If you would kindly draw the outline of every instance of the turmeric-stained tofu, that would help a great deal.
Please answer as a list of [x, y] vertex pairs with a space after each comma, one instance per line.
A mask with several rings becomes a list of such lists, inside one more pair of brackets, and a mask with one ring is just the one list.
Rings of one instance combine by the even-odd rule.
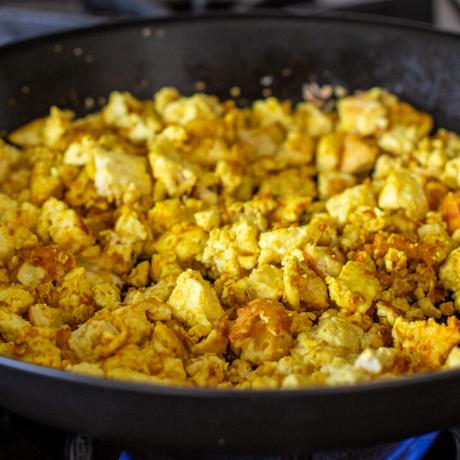
[[419, 219], [425, 215], [428, 210], [428, 202], [422, 185], [418, 179], [414, 175], [407, 171], [401, 170], [393, 170], [386, 179], [378, 199], [378, 205], [383, 209], [403, 209], [408, 217]]
[[248, 286], [247, 288], [248, 292], [252, 298], [256, 298], [277, 300], [283, 295], [283, 274], [282, 270], [271, 264], [265, 264], [258, 267], [251, 271], [247, 282]]
[[389, 123], [387, 111], [380, 98], [381, 92], [380, 88], [371, 90], [343, 98], [338, 103], [339, 126], [343, 131], [356, 133], [363, 136], [367, 136], [379, 133], [385, 130]]
[[409, 354], [416, 367], [424, 369], [436, 368], [443, 365], [449, 353], [453, 347], [459, 344], [460, 340], [460, 331], [458, 321], [455, 317], [450, 317], [446, 325], [438, 324], [431, 318], [425, 321], [415, 321], [409, 322], [402, 318], [397, 318], [393, 326], [392, 333], [395, 348], [404, 351]]
[[308, 264], [300, 261], [295, 257], [288, 257], [283, 262], [284, 299], [293, 309], [297, 310], [301, 309], [308, 310], [322, 310], [328, 307], [329, 302], [326, 284], [324, 280], [309, 267]]
[[460, 291], [460, 248], [455, 248], [449, 255], [445, 263], [440, 267], [439, 272], [439, 276], [440, 280], [445, 288], [454, 291]]
[[176, 88], [165, 87], [143, 101], [126, 92], [114, 91], [98, 112], [79, 118], [63, 108], [52, 107], [49, 115], [19, 128], [0, 144], [0, 355], [76, 373], [147, 384], [226, 388], [289, 388], [346, 385], [460, 366], [460, 229], [460, 136], [442, 129], [432, 134], [433, 118], [379, 88], [347, 94], [344, 88], [307, 86], [304, 96], [313, 102], [296, 103], [270, 96], [243, 107], [234, 100], [222, 101], [203, 92], [184, 97]]
[[259, 264], [272, 263], [272, 262], [279, 263], [283, 257], [295, 249], [299, 248], [308, 241], [309, 232], [306, 226], [302, 226], [300, 227], [286, 228], [278, 229], [262, 233], [259, 240], [260, 251], [259, 260]]
[[95, 179], [94, 180], [97, 191], [100, 195], [109, 199], [114, 199], [121, 202], [127, 193], [139, 194], [139, 196], [145, 196], [151, 194], [152, 184], [151, 179], [147, 172], [147, 162], [145, 157], [131, 155], [118, 151], [112, 151], [98, 150], [94, 156]]
[[339, 307], [354, 312], [365, 313], [371, 307], [372, 303], [381, 290], [379, 282], [374, 273], [368, 266], [361, 262], [348, 261], [343, 267], [339, 275], [335, 278], [330, 276], [326, 277], [330, 296], [332, 301], [336, 303]]
[[38, 222], [38, 234], [46, 241], [50, 240], [74, 252], [78, 252], [94, 243], [94, 238], [89, 231], [75, 210], [71, 209], [63, 202], [51, 197], [43, 206]]
[[372, 191], [368, 184], [361, 184], [363, 185], [358, 185], [348, 188], [341, 193], [333, 196], [326, 202], [326, 208], [329, 213], [338, 223], [342, 225], [346, 223], [351, 213], [352, 213], [361, 207], [373, 207], [375, 204], [375, 199]]
[[220, 304], [218, 297], [209, 282], [205, 281], [198, 272], [191, 270], [187, 270], [180, 275], [177, 279], [176, 286], [172, 292], [167, 302], [171, 306], [173, 314], [176, 318], [184, 322], [188, 327], [200, 326], [204, 330], [209, 331], [213, 325], [219, 320], [223, 318], [225, 314]]
[[456, 193], [448, 193], [443, 199], [441, 203], [440, 210], [442, 214], [443, 219], [446, 221], [448, 230], [452, 233], [456, 230], [460, 228], [460, 193], [458, 192]]
[[260, 363], [267, 361], [276, 360], [286, 355], [292, 344], [292, 338], [289, 331], [291, 321], [288, 314], [283, 305], [278, 302], [271, 300], [255, 300], [238, 310], [238, 316], [231, 328], [229, 337], [231, 345], [236, 351], [241, 353], [240, 358], [255, 363]]
[[343, 172], [357, 174], [369, 172], [374, 167], [378, 154], [378, 150], [376, 146], [369, 141], [363, 139], [356, 135], [351, 134], [346, 136], [345, 135], [342, 159], [340, 168]]
[[258, 236], [258, 230], [256, 226], [246, 220], [233, 224], [234, 225], [211, 230], [210, 234], [202, 255], [198, 258], [201, 262], [210, 267], [218, 273], [227, 273], [231, 275], [238, 275], [246, 270], [252, 269], [256, 264], [259, 253]]

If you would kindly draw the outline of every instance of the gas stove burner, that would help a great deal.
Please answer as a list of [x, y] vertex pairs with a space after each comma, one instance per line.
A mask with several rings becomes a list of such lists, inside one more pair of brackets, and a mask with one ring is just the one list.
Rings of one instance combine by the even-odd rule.
[[[440, 458], [447, 460], [460, 458], [460, 451], [455, 452], [453, 435], [448, 440], [445, 433], [434, 432], [409, 438], [399, 442], [364, 448], [327, 451], [321, 451], [296, 455], [251, 455], [209, 454], [205, 453], [195, 454], [189, 454], [157, 451], [151, 447], [143, 447], [135, 446], [122, 451], [114, 460], [283, 460], [287, 459], [306, 460], [432, 460]], [[78, 435], [72, 436], [67, 451], [66, 460], [97, 460], [92, 440]], [[432, 448], [438, 441], [444, 449], [442, 451]], [[445, 446], [449, 444], [449, 440], [453, 451], [449, 453]], [[104, 455], [104, 459], [109, 458]]]
[[161, 454], [145, 451], [130, 453], [130, 451], [123, 451], [118, 460], [227, 460], [283, 460], [287, 459], [308, 460], [417, 460], [424, 460], [425, 455], [428, 451], [439, 435], [439, 431], [407, 439], [403, 441], [366, 448], [325, 451], [321, 451], [299, 455], [277, 456], [273, 455], [267, 456], [243, 455], [208, 454], [192, 455], [173, 455], [169, 453]]
[[203, 453], [193, 455], [173, 452], [161, 452], [150, 446], [123, 446], [119, 444], [67, 433], [0, 410], [0, 459], [67, 460], [282, 460], [286, 459], [309, 460], [454, 460], [460, 460], [460, 444], [457, 440], [460, 429], [456, 428], [446, 431], [436, 432], [414, 437], [397, 442], [367, 448], [312, 452], [299, 455], [230, 455]]

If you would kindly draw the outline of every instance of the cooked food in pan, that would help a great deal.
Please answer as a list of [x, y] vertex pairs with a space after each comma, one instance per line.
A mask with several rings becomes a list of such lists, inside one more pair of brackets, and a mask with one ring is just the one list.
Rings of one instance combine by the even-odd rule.
[[52, 107], [49, 115], [19, 128], [0, 144], [0, 351], [3, 355], [42, 365], [90, 375], [149, 383], [247, 388], [291, 388], [299, 386], [349, 384], [459, 366], [460, 305], [460, 137], [441, 128], [433, 134], [433, 119], [383, 90], [375, 89], [340, 98], [327, 111], [310, 102], [293, 104], [270, 97], [243, 109], [203, 93], [184, 98], [174, 88], [163, 88], [151, 100], [141, 101], [126, 93], [114, 92], [100, 112], [77, 120], [71, 112]]

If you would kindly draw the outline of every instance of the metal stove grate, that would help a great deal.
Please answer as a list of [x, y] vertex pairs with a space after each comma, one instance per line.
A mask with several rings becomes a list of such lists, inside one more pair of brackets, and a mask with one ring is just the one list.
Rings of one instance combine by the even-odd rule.
[[[266, 456], [210, 454], [204, 453], [196, 455], [167, 453], [155, 451], [148, 447], [142, 448], [138, 447], [130, 448], [121, 452], [116, 460], [252, 460], [338, 460], [434, 460], [440, 458], [447, 460], [452, 460], [460, 458], [460, 453], [452, 435], [447, 439], [446, 433], [434, 432], [423, 435], [412, 437], [399, 442], [364, 448], [327, 451], [321, 451], [299, 455], [285, 456], [270, 455]], [[71, 440], [66, 456], [67, 460], [96, 460], [95, 449], [91, 439], [75, 435]], [[441, 443], [441, 449], [434, 450], [433, 446], [437, 441]], [[451, 446], [450, 452], [445, 446], [450, 442]]]

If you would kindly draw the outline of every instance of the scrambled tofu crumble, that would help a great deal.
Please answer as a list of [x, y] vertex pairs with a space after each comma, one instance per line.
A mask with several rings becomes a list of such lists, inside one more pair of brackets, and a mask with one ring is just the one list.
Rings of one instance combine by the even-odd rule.
[[460, 366], [460, 137], [442, 129], [433, 133], [432, 118], [378, 88], [339, 98], [333, 111], [324, 112], [308, 101], [295, 105], [269, 97], [243, 109], [203, 93], [184, 98], [174, 88], [164, 88], [144, 102], [127, 93], [114, 92], [102, 111], [76, 120], [73, 113], [53, 107], [48, 116], [23, 126], [0, 143], [0, 353], [8, 357], [83, 374], [148, 383], [229, 388], [288, 388], [304, 386], [349, 384]]

